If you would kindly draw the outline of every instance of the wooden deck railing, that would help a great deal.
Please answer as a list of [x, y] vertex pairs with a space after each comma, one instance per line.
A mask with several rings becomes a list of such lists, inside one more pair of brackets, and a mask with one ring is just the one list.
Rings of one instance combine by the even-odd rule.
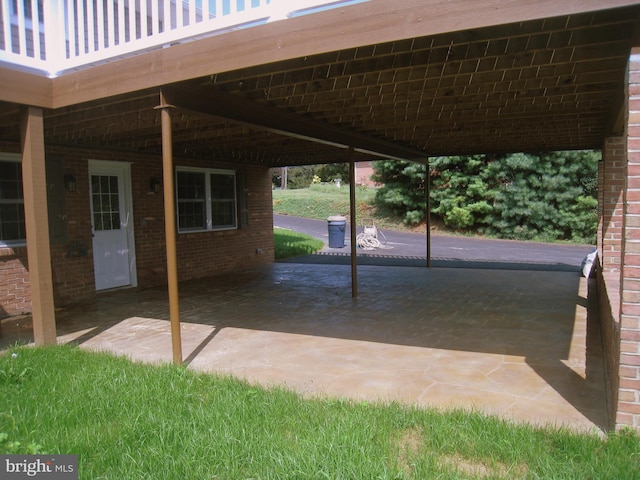
[[53, 77], [69, 71], [109, 60], [175, 44], [237, 28], [243, 28], [310, 12], [362, 1], [292, 0], [3, 0], [0, 4], [0, 62], [40, 72]]

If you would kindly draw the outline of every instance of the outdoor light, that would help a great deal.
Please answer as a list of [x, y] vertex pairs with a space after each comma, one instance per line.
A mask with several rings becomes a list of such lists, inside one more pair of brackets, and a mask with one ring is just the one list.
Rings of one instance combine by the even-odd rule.
[[150, 177], [150, 191], [154, 193], [159, 193], [161, 189], [161, 182], [158, 178], [154, 177]]
[[76, 191], [76, 180], [74, 176], [70, 174], [65, 174], [64, 177], [64, 184], [65, 188], [68, 193], [72, 193]]

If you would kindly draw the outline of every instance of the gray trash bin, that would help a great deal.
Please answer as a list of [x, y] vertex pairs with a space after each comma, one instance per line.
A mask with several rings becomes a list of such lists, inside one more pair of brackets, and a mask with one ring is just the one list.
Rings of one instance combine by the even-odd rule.
[[328, 224], [329, 246], [331, 248], [343, 248], [345, 245], [345, 239], [346, 217], [340, 216], [331, 216], [327, 218]]

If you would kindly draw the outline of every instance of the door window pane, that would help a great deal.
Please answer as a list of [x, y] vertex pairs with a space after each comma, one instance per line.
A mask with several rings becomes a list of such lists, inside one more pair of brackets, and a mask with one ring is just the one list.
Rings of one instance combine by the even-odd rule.
[[179, 172], [177, 174], [177, 196], [178, 224], [179, 230], [183, 231], [188, 230], [202, 230], [206, 228], [206, 214], [205, 207], [206, 185], [206, 178], [203, 172]]
[[117, 230], [121, 229], [121, 225], [120, 206], [118, 190], [118, 177], [106, 175], [92, 175], [91, 179], [92, 191], [92, 203], [94, 226], [94, 231], [113, 230]]
[[212, 225], [214, 228], [227, 227], [235, 227], [235, 175], [231, 174], [226, 174], [214, 173], [210, 175], [211, 189], [211, 205]]

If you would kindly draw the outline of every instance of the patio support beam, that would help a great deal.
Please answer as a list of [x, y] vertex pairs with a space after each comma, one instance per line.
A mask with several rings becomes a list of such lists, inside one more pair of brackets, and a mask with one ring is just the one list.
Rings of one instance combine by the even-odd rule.
[[164, 202], [167, 267], [169, 302], [172, 344], [173, 362], [177, 364], [182, 364], [182, 349], [179, 304], [177, 258], [175, 213], [174, 174], [172, 139], [172, 130], [170, 110], [172, 106], [168, 105], [162, 91], [160, 97], [160, 104], [157, 108], [161, 111], [162, 147], [163, 167]]
[[427, 268], [431, 268], [431, 231], [430, 200], [430, 175], [429, 160], [427, 157], [426, 168], [425, 180], [426, 214], [426, 248], [427, 264]]
[[355, 176], [355, 166], [354, 151], [352, 147], [349, 147], [348, 154], [350, 184], [350, 230], [351, 268], [352, 290], [352, 298], [357, 298], [358, 294], [357, 269], [356, 219]]
[[224, 119], [231, 122], [282, 135], [343, 148], [351, 148], [357, 151], [385, 158], [424, 162], [425, 154], [420, 151], [397, 144], [353, 130], [338, 127], [310, 117], [260, 103], [210, 88], [200, 87], [193, 85], [188, 88], [173, 86], [166, 86], [162, 89], [167, 102], [179, 108]]
[[24, 107], [21, 114], [22, 167], [25, 222], [27, 242], [28, 267], [31, 286], [33, 332], [35, 345], [49, 345], [57, 342], [51, 261], [48, 220], [43, 111], [40, 107]]

